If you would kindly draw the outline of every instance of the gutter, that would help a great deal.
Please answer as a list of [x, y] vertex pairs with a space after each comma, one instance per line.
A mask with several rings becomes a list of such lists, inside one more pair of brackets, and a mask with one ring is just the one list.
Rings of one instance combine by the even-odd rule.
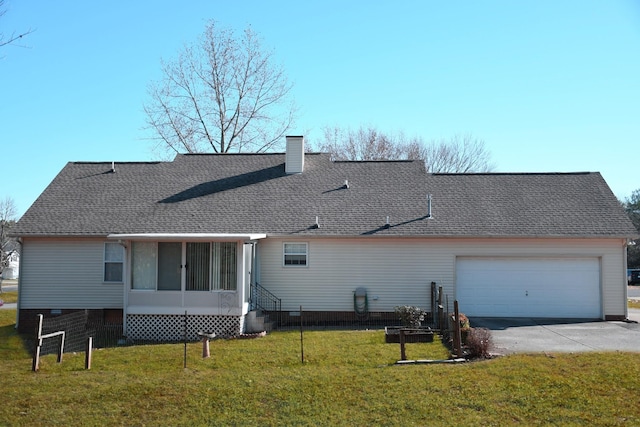
[[347, 238], [351, 239], [356, 238], [370, 238], [379, 239], [408, 238], [431, 239], [456, 239], [460, 240], [465, 239], [624, 239], [628, 239], [629, 235], [588, 235], [584, 234], [576, 235], [474, 235], [452, 234], [387, 234], [383, 233], [369, 234], [307, 234], [285, 233], [267, 233], [265, 238], [337, 238], [335, 239]]
[[192, 241], [203, 241], [222, 240], [235, 241], [242, 240], [253, 241], [266, 238], [267, 234], [253, 233], [167, 233], [142, 233], [126, 234], [111, 234], [107, 235], [107, 239], [118, 240], [149, 241], [183, 241], [187, 240]]

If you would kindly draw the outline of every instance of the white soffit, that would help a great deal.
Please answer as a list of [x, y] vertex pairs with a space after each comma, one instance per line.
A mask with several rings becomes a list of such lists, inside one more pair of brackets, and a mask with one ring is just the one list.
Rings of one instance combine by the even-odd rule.
[[137, 234], [111, 234], [107, 236], [108, 239], [119, 240], [152, 241], [224, 241], [253, 240], [257, 240], [266, 238], [266, 234], [261, 234], [257, 233], [253, 234], [241, 234], [219, 233], [141, 233]]

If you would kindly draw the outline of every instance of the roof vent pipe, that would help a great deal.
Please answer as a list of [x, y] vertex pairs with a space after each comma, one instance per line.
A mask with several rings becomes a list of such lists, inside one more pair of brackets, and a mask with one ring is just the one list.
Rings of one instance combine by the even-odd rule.
[[385, 228], [390, 228], [390, 217], [388, 216], [386, 216], [386, 219]]
[[432, 196], [431, 194], [427, 194], [427, 213], [426, 217], [428, 218], [432, 218]]
[[115, 163], [116, 162], [112, 161], [111, 170], [112, 173], [115, 173], [116, 169], [115, 171]]
[[301, 174], [304, 169], [304, 136], [286, 136], [285, 172], [287, 174]]
[[319, 219], [317, 215], [315, 218], [315, 223], [314, 228], [318, 229], [320, 228]]
[[345, 189], [349, 189], [349, 183], [347, 179], [346, 179], [344, 183], [344, 187]]

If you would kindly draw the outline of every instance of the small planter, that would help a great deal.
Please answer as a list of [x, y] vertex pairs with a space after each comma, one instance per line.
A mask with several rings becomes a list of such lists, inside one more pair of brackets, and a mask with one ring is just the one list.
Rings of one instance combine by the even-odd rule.
[[400, 343], [400, 329], [405, 329], [405, 342], [408, 343], [429, 342], [433, 342], [433, 331], [429, 327], [419, 328], [386, 327], [385, 328], [385, 343]]

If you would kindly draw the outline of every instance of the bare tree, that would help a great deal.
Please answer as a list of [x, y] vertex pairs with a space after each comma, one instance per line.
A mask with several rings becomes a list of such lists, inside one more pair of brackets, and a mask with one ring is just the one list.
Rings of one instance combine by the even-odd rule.
[[[14, 44], [18, 41], [22, 39], [27, 35], [32, 33], [34, 30], [30, 29], [24, 32], [13, 32], [6, 37], [4, 33], [0, 32], [0, 48], [7, 45]], [[6, 11], [7, 11], [4, 4], [4, 0], [0, 0], [0, 18], [5, 15]]]
[[232, 29], [219, 27], [215, 21], [209, 21], [197, 43], [185, 46], [174, 60], [162, 63], [163, 79], [151, 83], [148, 88], [149, 102], [144, 105], [148, 127], [152, 130], [159, 148], [173, 153], [183, 152], [187, 153], [245, 151], [262, 152], [268, 150], [281, 141], [293, 122], [295, 110], [293, 103], [289, 98], [291, 87], [281, 67], [275, 64], [272, 51], [263, 50], [259, 37], [248, 27], [238, 38]]
[[484, 141], [468, 134], [455, 136], [447, 140], [434, 140], [427, 143], [421, 138], [408, 138], [402, 133], [396, 135], [382, 132], [372, 126], [362, 127], [355, 131], [336, 127], [324, 127], [324, 138], [317, 148], [321, 151], [330, 152], [336, 160], [424, 160], [428, 172], [435, 173], [453, 173], [488, 172], [492, 170], [491, 155], [486, 149]]
[[392, 136], [382, 133], [373, 126], [361, 127], [356, 130], [345, 129], [335, 126], [333, 127], [324, 127], [324, 140], [320, 146], [320, 151], [331, 152], [334, 158], [340, 160], [358, 160], [362, 161], [389, 160], [397, 160], [406, 158], [406, 153], [402, 144]]
[[414, 140], [409, 143], [407, 147], [407, 158], [424, 160], [428, 172], [433, 173], [456, 173], [489, 172], [495, 169], [491, 160], [491, 155], [487, 150], [483, 140], [476, 138], [469, 134], [464, 134], [460, 135], [456, 135], [449, 139], [434, 140], [426, 144], [419, 140]]
[[7, 196], [4, 200], [0, 200], [0, 282], [4, 269], [8, 266], [11, 253], [14, 249], [15, 240], [9, 237], [9, 232], [11, 228], [15, 223], [17, 210], [13, 199]]

